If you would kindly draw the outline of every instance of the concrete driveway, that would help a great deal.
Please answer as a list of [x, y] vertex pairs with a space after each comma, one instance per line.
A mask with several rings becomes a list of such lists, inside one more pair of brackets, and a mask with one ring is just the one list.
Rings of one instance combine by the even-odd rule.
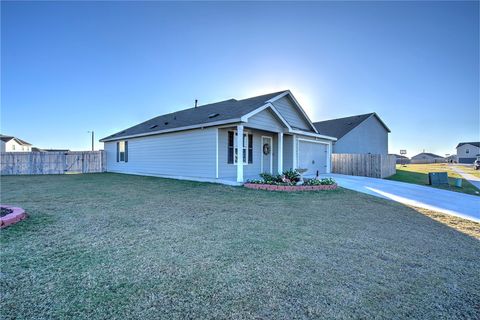
[[336, 180], [339, 185], [344, 188], [395, 201], [401, 203], [453, 215], [478, 222], [480, 222], [480, 197], [451, 191], [438, 189], [430, 187], [401, 182], [373, 178], [343, 175], [337, 174], [328, 174], [321, 177], [330, 177]]
[[453, 166], [452, 169], [459, 174], [465, 179], [473, 185], [478, 189], [480, 190], [480, 178], [477, 177], [471, 174], [464, 172], [460, 166]]

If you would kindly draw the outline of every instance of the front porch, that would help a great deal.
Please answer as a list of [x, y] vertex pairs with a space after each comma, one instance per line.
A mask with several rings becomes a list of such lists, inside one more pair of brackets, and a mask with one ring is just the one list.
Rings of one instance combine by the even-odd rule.
[[216, 182], [232, 185], [240, 185], [251, 179], [259, 179], [261, 173], [280, 174], [286, 170], [295, 169], [300, 167], [309, 169], [305, 176], [312, 176], [329, 172], [330, 166], [331, 142], [321, 138], [291, 133], [285, 128], [278, 127], [278, 131], [261, 129], [248, 123], [244, 123], [233, 126], [218, 128], [217, 137], [217, 151]]

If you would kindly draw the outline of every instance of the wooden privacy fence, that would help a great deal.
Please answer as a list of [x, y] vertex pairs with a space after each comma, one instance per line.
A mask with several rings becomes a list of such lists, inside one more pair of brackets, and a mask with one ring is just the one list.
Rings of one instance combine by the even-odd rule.
[[84, 152], [4, 152], [0, 153], [1, 175], [47, 174], [85, 173], [105, 172], [106, 167], [105, 162], [106, 159], [104, 151], [86, 151]]
[[388, 177], [396, 173], [396, 157], [393, 155], [367, 154], [332, 154], [332, 172], [336, 173], [349, 175], [382, 178]]

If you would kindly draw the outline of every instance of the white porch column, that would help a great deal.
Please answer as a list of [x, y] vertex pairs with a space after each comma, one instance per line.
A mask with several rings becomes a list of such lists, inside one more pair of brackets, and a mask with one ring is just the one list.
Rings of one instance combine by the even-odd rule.
[[331, 173], [331, 167], [332, 151], [333, 143], [331, 140], [328, 144], [327, 149], [327, 166], [326, 171], [327, 173]]
[[281, 174], [283, 171], [283, 132], [279, 132], [278, 135], [278, 174]]
[[238, 125], [237, 128], [237, 135], [236, 139], [237, 139], [236, 143], [237, 149], [237, 182], [244, 182], [243, 165], [243, 129], [244, 129], [243, 125]]
[[293, 169], [297, 169], [298, 168], [297, 161], [297, 136], [295, 135], [293, 135], [293, 145], [292, 156], [293, 162], [292, 160], [293, 165]]

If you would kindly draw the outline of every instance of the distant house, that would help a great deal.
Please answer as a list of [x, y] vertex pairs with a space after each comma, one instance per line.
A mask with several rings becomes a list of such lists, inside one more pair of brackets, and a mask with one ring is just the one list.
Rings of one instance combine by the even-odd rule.
[[457, 155], [453, 154], [451, 155], [450, 155], [445, 158], [447, 162], [452, 163], [456, 163], [458, 162], [458, 158]]
[[456, 146], [458, 162], [461, 163], [473, 163], [480, 155], [480, 142], [461, 142]]
[[406, 164], [410, 163], [410, 159], [407, 157], [402, 155], [394, 154], [393, 154], [396, 158], [396, 163], [399, 164]]
[[319, 134], [303, 109], [290, 91], [278, 92], [240, 100], [232, 99], [186, 109], [156, 117], [101, 139], [105, 146], [107, 171], [112, 172], [169, 177], [173, 178], [217, 182], [229, 184], [240, 184], [247, 179], [258, 178], [261, 173], [280, 173], [285, 170], [295, 168], [307, 169], [306, 175], [315, 175], [330, 172], [331, 156], [331, 145], [335, 138]]
[[443, 163], [447, 161], [444, 157], [431, 153], [422, 152], [422, 153], [416, 155], [412, 157], [411, 158], [410, 163], [415, 164], [419, 164], [438, 163]]
[[333, 153], [368, 154], [380, 154], [384, 155], [388, 154], [388, 135], [391, 131], [376, 113], [370, 113], [318, 122], [313, 123], [315, 127], [320, 134], [338, 138], [333, 147]]
[[31, 152], [32, 145], [29, 143], [16, 137], [3, 135], [0, 134], [0, 152]]

